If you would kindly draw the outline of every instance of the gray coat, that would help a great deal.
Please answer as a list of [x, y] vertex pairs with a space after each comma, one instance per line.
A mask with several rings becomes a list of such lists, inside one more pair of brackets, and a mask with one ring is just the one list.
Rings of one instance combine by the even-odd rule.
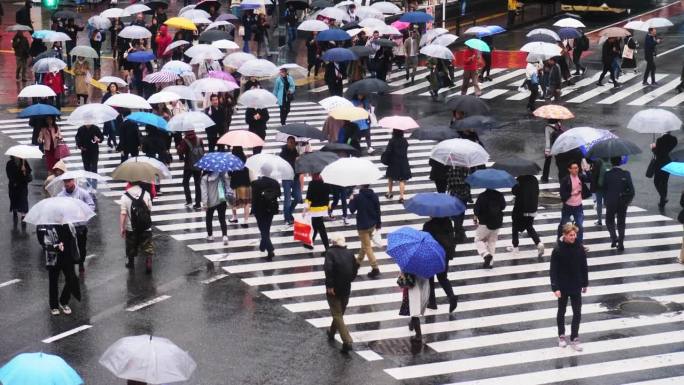
[[230, 189], [230, 179], [226, 173], [216, 173], [212, 172], [204, 175], [201, 180], [201, 188], [202, 202], [205, 207], [214, 207], [224, 202], [219, 199], [219, 182], [222, 181], [224, 190], [224, 196], [227, 202]]

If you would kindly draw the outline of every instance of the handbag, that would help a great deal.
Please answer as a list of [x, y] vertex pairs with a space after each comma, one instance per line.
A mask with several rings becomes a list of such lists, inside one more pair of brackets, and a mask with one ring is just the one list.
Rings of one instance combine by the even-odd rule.
[[375, 230], [373, 234], [371, 240], [372, 244], [376, 247], [382, 247], [382, 237], [379, 230]]
[[67, 157], [71, 155], [71, 153], [67, 145], [64, 141], [60, 141], [55, 148], [55, 157], [58, 159], [62, 159]]
[[302, 215], [294, 220], [294, 225], [293, 232], [294, 240], [299, 241], [307, 245], [313, 245], [312, 233], [313, 233], [312, 227], [310, 221], [307, 217]]
[[397, 279], [397, 284], [400, 288], [404, 289], [411, 288], [415, 286], [415, 278], [416, 277], [411, 274], [407, 274], [401, 273]]
[[648, 178], [653, 178], [655, 174], [656, 168], [656, 159], [654, 158], [652, 158], [647, 167], [647, 169], [645, 175]]

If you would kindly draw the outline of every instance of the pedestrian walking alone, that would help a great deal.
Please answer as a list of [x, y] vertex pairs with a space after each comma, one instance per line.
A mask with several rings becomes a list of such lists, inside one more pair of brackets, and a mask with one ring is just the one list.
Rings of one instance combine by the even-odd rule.
[[12, 49], [13, 47], [16, 62], [15, 79], [18, 82], [27, 82], [28, 80], [27, 74], [28, 62], [30, 55], [29, 49], [30, 49], [29, 43], [23, 31], [17, 31], [12, 39]]
[[[294, 222], [293, 214], [296, 207], [302, 200], [302, 196], [300, 180], [300, 174], [295, 174], [292, 180], [282, 180], [283, 196], [283, 214], [286, 225], [291, 226]], [[294, 136], [288, 136], [286, 145], [282, 147], [279, 156], [288, 162], [294, 171], [295, 168], [295, 162], [299, 155], [296, 143], [296, 140]]]
[[23, 219], [29, 208], [28, 199], [28, 185], [32, 180], [32, 169], [27, 161], [17, 157], [11, 156], [6, 165], [6, 173], [8, 180], [8, 192], [10, 203], [9, 211], [12, 212], [14, 226], [16, 227], [19, 221], [25, 226]]
[[[446, 190], [450, 195], [458, 198], [465, 204], [472, 203], [471, 190], [470, 185], [465, 180], [469, 174], [469, 168], [465, 167], [448, 167], [446, 170]], [[465, 217], [465, 213], [458, 216], [452, 217], [455, 238], [457, 245], [465, 242], [467, 237], [463, 225]]]
[[264, 164], [261, 168], [260, 172], [262, 176], [251, 183], [252, 201], [252, 210], [256, 219], [261, 238], [259, 248], [261, 252], [267, 251], [267, 260], [272, 260], [274, 256], [274, 247], [270, 238], [270, 230], [274, 214], [278, 214], [278, 199], [281, 195], [281, 191], [279, 183], [270, 177], [273, 171], [271, 164]]
[[590, 192], [594, 195], [595, 208], [597, 216], [597, 220], [594, 224], [602, 227], [604, 196], [604, 188], [605, 184], [604, 180], [606, 172], [611, 169], [610, 160], [598, 158], [591, 161], [590, 168]]
[[503, 225], [503, 217], [506, 204], [503, 194], [496, 190], [491, 189], [487, 189], [478, 196], [473, 209], [474, 221], [477, 226], [475, 234], [475, 245], [479, 255], [484, 259], [483, 268], [491, 269], [493, 260], [495, 253], [499, 230]]
[[411, 338], [411, 342], [416, 342], [418, 343], [422, 341], [422, 332], [421, 328], [420, 317], [423, 316], [428, 305], [431, 291], [428, 279], [409, 273], [402, 272], [397, 282], [405, 282], [407, 286], [402, 288], [402, 301], [399, 314], [403, 316], [410, 316], [410, 320], [408, 326], [410, 331], [416, 332]]
[[[202, 139], [198, 137], [194, 131], [187, 131], [177, 149], [178, 153], [183, 156], [184, 160], [182, 182], [186, 202], [185, 206], [197, 209], [201, 209], [201, 171], [194, 166], [204, 155], [204, 145]], [[190, 178], [193, 179], [195, 191], [195, 202], [193, 206], [191, 193], [189, 185]]]
[[63, 138], [60, 129], [56, 123], [54, 116], [47, 116], [44, 121], [44, 125], [41, 127], [37, 141], [42, 146], [45, 156], [46, 164], [46, 168], [51, 171], [55, 164], [60, 158], [57, 149]]
[[[74, 271], [74, 262], [78, 257], [78, 248], [75, 235], [75, 230], [73, 226], [69, 224], [61, 225], [48, 225], [44, 233], [43, 240], [46, 267], [48, 271], [49, 285], [49, 303], [52, 315], [59, 315], [61, 310], [63, 314], [68, 315], [72, 313], [69, 303], [72, 296], [81, 301], [81, 296], [79, 283]], [[61, 294], [59, 294], [58, 286], [60, 273], [64, 275], [65, 282]]]
[[622, 51], [622, 58], [621, 69], [633, 69], [634, 73], [637, 74], [637, 49], [639, 45], [632, 35], [625, 37], [624, 47]]
[[[552, 291], [558, 300], [558, 307], [556, 320], [558, 329], [558, 346], [564, 349], [568, 344], [576, 351], [582, 351], [578, 336], [581, 318], [582, 293], [586, 293], [588, 282], [588, 269], [586, 252], [578, 237], [578, 228], [570, 223], [563, 226], [562, 235], [552, 253], [550, 265], [550, 278]], [[573, 315], [571, 323], [571, 333], [569, 341], [565, 335], [565, 316], [568, 300], [570, 299]]]
[[551, 148], [560, 134], [564, 131], [560, 120], [548, 119], [545, 126], [545, 146], [544, 153], [545, 159], [543, 167], [541, 179], [540, 179], [542, 183], [548, 183], [549, 179], [550, 169], [553, 156], [551, 153]]
[[343, 96], [343, 87], [342, 83], [345, 76], [345, 71], [342, 70], [340, 63], [335, 62], [331, 61], [326, 64], [325, 72], [324, 77], [325, 82], [329, 89], [330, 96]]
[[139, 131], [137, 123], [131, 120], [125, 119], [130, 114], [130, 110], [126, 109], [122, 109], [121, 114], [122, 118], [124, 118], [123, 122], [120, 126], [119, 137], [119, 142], [116, 150], [121, 152], [121, 162], [123, 162], [129, 158], [129, 156], [138, 157], [141, 145], [141, 135]]
[[354, 256], [353, 252], [347, 249], [344, 237], [338, 236], [332, 239], [332, 245], [325, 254], [324, 269], [325, 275], [326, 297], [332, 317], [332, 322], [330, 327], [327, 331], [328, 340], [331, 342], [338, 331], [343, 342], [342, 348], [342, 352], [346, 353], [351, 350], [353, 341], [345, 323], [343, 317], [349, 300], [351, 288], [351, 282], [356, 278], [359, 266]]
[[682, 67], [680, 78], [680, 83], [676, 88], [677, 93], [682, 93], [680, 92], [684, 91], [684, 64]]
[[[624, 251], [624, 243], [627, 209], [635, 195], [635, 192], [630, 173], [618, 167], [621, 161], [621, 157], [611, 158], [612, 169], [605, 173], [604, 177], [606, 213], [606, 225], [610, 234], [611, 240], [611, 247], [616, 247], [618, 251]], [[617, 235], [616, 232], [616, 216], [617, 218]]]
[[656, 50], [656, 46], [661, 43], [662, 39], [657, 37], [657, 33], [655, 28], [649, 28], [648, 33], [645, 39], [644, 46], [644, 57], [646, 61], [647, 65], [643, 77], [643, 85], [648, 85], [648, 77], [651, 76], [651, 85], [657, 85], [655, 78], [656, 66], [655, 62], [655, 58], [657, 54]]
[[667, 202], [668, 184], [670, 174], [662, 170], [662, 167], [671, 161], [670, 152], [676, 147], [678, 142], [677, 138], [668, 132], [658, 138], [655, 143], [651, 144], [651, 149], [654, 157], [654, 161], [655, 170], [653, 178], [654, 185], [659, 195], [659, 199], [658, 208], [663, 211]]
[[574, 75], [583, 75], [586, 71], [586, 67], [581, 64], [582, 54], [589, 49], [590, 43], [588, 38], [582, 29], [577, 29], [581, 35], [573, 40], [573, 49], [572, 51], [573, 61], [575, 65], [575, 70]]
[[[74, 232], [78, 247], [78, 254], [74, 256], [74, 263], [78, 263], [79, 267], [79, 273], [82, 277], [85, 270], [84, 265], [87, 253], [87, 239], [88, 231], [87, 222], [74, 223]], [[86, 204], [94, 211], [96, 210], [95, 202], [89, 192], [77, 185], [76, 181], [73, 179], [64, 179], [63, 182], [64, 188], [56, 196], [67, 197], [79, 200]]]
[[358, 193], [353, 196], [349, 203], [349, 209], [352, 214], [356, 213], [356, 227], [361, 242], [361, 246], [357, 260], [359, 266], [367, 255], [372, 270], [366, 275], [370, 278], [375, 278], [380, 274], [376, 258], [373, 252], [371, 241], [374, 231], [378, 230], [382, 227], [380, 204], [377, 194], [371, 189], [369, 185], [362, 185]]
[[[449, 267], [448, 266], [449, 262], [455, 255], [455, 249], [456, 245], [452, 222], [449, 217], [431, 217], [423, 226], [422, 230], [430, 234], [443, 248], [445, 252], [445, 270], [436, 275], [439, 283], [449, 300], [449, 312], [452, 312], [456, 309], [458, 301], [458, 296], [454, 294], [453, 288], [448, 276]], [[431, 292], [434, 292], [434, 280], [430, 277], [429, 282], [431, 288]]]
[[[235, 193], [235, 203], [232, 207], [232, 213], [233, 215], [229, 221], [231, 224], [238, 224], [237, 209], [242, 207], [243, 211], [243, 221], [240, 225], [241, 228], [247, 228], [248, 226], [247, 222], [249, 217], [250, 210], [250, 206], [252, 202], [252, 195], [249, 169], [246, 167], [242, 169], [235, 171], [229, 173], [230, 179], [230, 186]], [[246, 156], [241, 146], [233, 146], [231, 152], [234, 155], [244, 162], [246, 162]]]
[[381, 157], [382, 163], [387, 166], [386, 173], [388, 180], [388, 192], [384, 195], [388, 200], [393, 198], [392, 190], [394, 181], [399, 181], [399, 203], [403, 204], [404, 200], [405, 184], [412, 176], [407, 153], [408, 149], [408, 143], [401, 130], [393, 130], [391, 139], [389, 140], [385, 150]]
[[583, 224], [584, 216], [582, 200], [590, 197], [591, 195], [588, 185], [588, 178], [584, 175], [580, 173], [580, 167], [578, 162], [573, 161], [568, 166], [568, 170], [569, 174], [560, 180], [560, 196], [563, 204], [561, 212], [561, 220], [558, 229], [558, 235], [560, 238], [563, 227], [570, 222], [572, 216], [572, 221], [577, 227], [577, 238], [581, 244], [583, 241]]
[[[328, 211], [329, 199], [331, 191], [330, 185], [323, 182], [319, 173], [312, 174], [312, 179], [308, 186], [305, 202], [307, 206], [305, 213], [311, 220], [312, 230], [313, 228], [312, 243], [314, 242], [317, 234], [320, 234], [326, 252], [329, 247], [329, 243], [327, 233], [325, 226], [324, 219]], [[304, 248], [313, 249], [313, 245], [304, 244]]]
[[613, 64], [614, 59], [620, 56], [617, 46], [619, 45], [615, 37], [611, 37], [604, 42], [602, 47], [601, 60], [603, 67], [602, 71], [597, 83], [597, 86], [603, 86], [603, 79], [608, 72], [610, 75], [610, 79], [613, 83], [614, 87], [619, 87], [619, 84], [616, 80]]
[[[267, 123], [269, 119], [269, 113], [267, 108], [247, 108], [245, 111], [245, 117], [248, 128], [249, 131], [259, 136], [262, 140], [266, 141], [266, 135]], [[253, 154], [257, 154], [261, 153], [263, 146], [258, 146], [253, 148]]]
[[528, 61], [526, 68], [526, 85], [530, 93], [527, 104], [527, 109], [531, 114], [536, 108], [536, 101], [539, 95], [539, 79], [540, 69], [538, 63], [529, 63]]
[[536, 177], [529, 175], [524, 175], [516, 177], [517, 183], [512, 189], [512, 193], [514, 197], [514, 204], [511, 216], [512, 218], [512, 246], [506, 249], [510, 252], [518, 253], [519, 249], [519, 234], [526, 231], [534, 243], [537, 249], [537, 256], [541, 259], [545, 250], [544, 245], [541, 241], [533, 225], [534, 219], [537, 212], [539, 196], [539, 185]]
[[[76, 145], [81, 151], [81, 156], [83, 164], [83, 169], [94, 173], [98, 173], [99, 148], [99, 144], [104, 140], [104, 136], [97, 125], [84, 125], [78, 128], [75, 138]], [[96, 189], [97, 185], [95, 180], [91, 180], [92, 188]]]
[[281, 68], [279, 71], [279, 75], [275, 81], [273, 93], [276, 96], [280, 110], [280, 124], [285, 126], [287, 117], [290, 111], [291, 103], [294, 97], [295, 89], [295, 83], [294, 79], [288, 72], [286, 68]]
[[143, 189], [140, 182], [131, 182], [132, 186], [124, 192], [120, 200], [120, 221], [119, 221], [121, 237], [125, 239], [125, 252], [127, 259], [125, 266], [129, 269], [134, 269], [134, 259], [137, 255], [140, 249], [145, 256], [146, 274], [152, 273], [152, 258], [155, 250], [152, 238], [151, 212], [152, 208], [151, 194]]
[[228, 241], [226, 217], [226, 213], [228, 202], [233, 193], [230, 187], [230, 180], [226, 173], [212, 172], [205, 172], [201, 179], [202, 207], [206, 211], [205, 222], [207, 234], [207, 241], [213, 241], [213, 220], [215, 210], [217, 213], [222, 235], [223, 244], [227, 245]]
[[[205, 109], [204, 113], [211, 118], [215, 125], [210, 126], [205, 129], [207, 138], [208, 152], [212, 152], [216, 151], [218, 138], [225, 134], [226, 130], [225, 117], [226, 119], [226, 112], [219, 102], [219, 96], [213, 93], [210, 97], [210, 106]], [[222, 145], [217, 145], [220, 152], [226, 147]]]
[[418, 64], [420, 35], [417, 29], [413, 28], [408, 30], [408, 38], [404, 41], [405, 59], [405, 69], [406, 71], [405, 80], [408, 81], [410, 76], [411, 81], [411, 85], [415, 83], [415, 75], [417, 70]]
[[311, 76], [311, 71], [313, 67], [314, 70], [314, 77], [317, 77], [321, 64], [320, 53], [320, 49], [318, 43], [316, 39], [317, 32], [313, 31], [311, 39], [306, 41], [307, 55], [307, 77]]
[[461, 89], [461, 95], [466, 95], [471, 81], [474, 88], [475, 96], [480, 96], [481, 92], [478, 79], [478, 68], [480, 60], [480, 55], [479, 51], [470, 48], [466, 48], [464, 56], [463, 73], [463, 77]]
[[75, 78], [75, 87], [76, 99], [77, 105], [83, 105], [87, 104], [89, 91], [89, 87], [88, 80], [89, 76], [92, 80], [92, 75], [89, 64], [84, 57], [79, 56], [76, 61], [73, 67]]

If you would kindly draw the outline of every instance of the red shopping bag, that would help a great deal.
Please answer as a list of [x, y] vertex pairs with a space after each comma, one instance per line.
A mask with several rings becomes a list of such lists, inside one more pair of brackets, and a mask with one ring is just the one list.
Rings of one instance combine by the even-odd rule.
[[307, 245], [313, 245], [312, 234], [313, 230], [309, 220], [305, 217], [300, 217], [294, 219], [294, 229], [293, 231], [294, 239], [303, 243]]
[[59, 142], [55, 148], [55, 157], [58, 159], [63, 159], [71, 155], [70, 151], [66, 143], [62, 141], [60, 142]]

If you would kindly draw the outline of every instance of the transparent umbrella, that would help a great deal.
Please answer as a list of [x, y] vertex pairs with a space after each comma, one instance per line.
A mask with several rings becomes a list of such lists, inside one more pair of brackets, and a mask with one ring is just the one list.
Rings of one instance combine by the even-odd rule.
[[294, 171], [289, 163], [279, 156], [272, 154], [259, 153], [261, 154], [254, 155], [248, 158], [244, 166], [250, 170], [250, 179], [254, 180], [261, 176], [260, 171], [263, 165], [268, 164], [273, 168], [270, 177], [277, 180], [292, 180], [294, 177]]
[[69, 197], [50, 197], [42, 200], [35, 204], [24, 217], [24, 221], [36, 225], [57, 225], [73, 223], [86, 222], [96, 215], [88, 205], [80, 200]]
[[99, 124], [116, 119], [119, 114], [120, 113], [111, 106], [99, 103], [92, 103], [77, 107], [70, 115], [67, 119], [67, 123], [77, 126], [88, 124]]

